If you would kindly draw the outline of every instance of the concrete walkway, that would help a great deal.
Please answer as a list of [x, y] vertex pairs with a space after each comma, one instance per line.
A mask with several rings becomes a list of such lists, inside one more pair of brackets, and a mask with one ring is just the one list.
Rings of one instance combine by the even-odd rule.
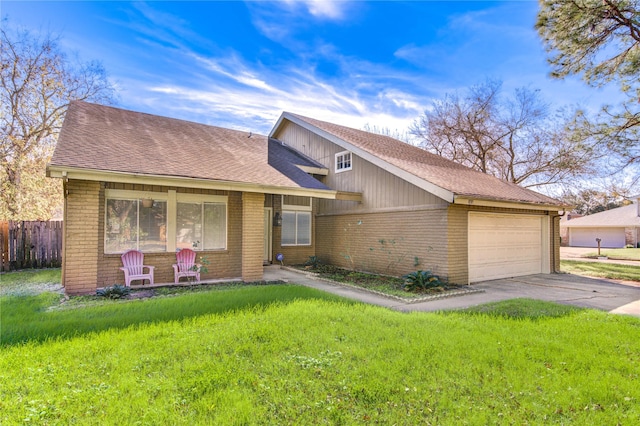
[[627, 286], [608, 281], [569, 274], [535, 275], [490, 281], [474, 284], [470, 287], [483, 291], [461, 296], [411, 303], [400, 301], [359, 289], [324, 281], [304, 273], [281, 269], [279, 265], [271, 265], [264, 269], [264, 279], [268, 281], [283, 281], [304, 285], [354, 300], [402, 311], [435, 311], [461, 309], [486, 303], [516, 298], [529, 298], [603, 310], [610, 312], [631, 315], [640, 317], [640, 287]]

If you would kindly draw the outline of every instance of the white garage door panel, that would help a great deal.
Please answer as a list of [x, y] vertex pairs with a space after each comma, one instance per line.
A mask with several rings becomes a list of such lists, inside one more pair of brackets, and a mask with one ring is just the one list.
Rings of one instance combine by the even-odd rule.
[[610, 248], [621, 248], [625, 246], [625, 232], [624, 228], [570, 228], [570, 245], [576, 247], [597, 247], [596, 237], [601, 239], [601, 247]]
[[538, 216], [469, 213], [469, 276], [471, 282], [542, 273], [542, 247], [543, 243], [542, 232], [542, 219]]

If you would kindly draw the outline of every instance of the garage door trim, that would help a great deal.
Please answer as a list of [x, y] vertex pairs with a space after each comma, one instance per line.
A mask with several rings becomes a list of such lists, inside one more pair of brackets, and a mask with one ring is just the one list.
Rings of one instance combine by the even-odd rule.
[[[468, 215], [468, 279], [469, 283], [515, 276], [520, 276], [538, 273], [550, 273], [550, 253], [549, 216], [525, 214], [480, 212], [470, 211]], [[481, 246], [477, 244], [477, 240], [483, 233], [486, 235], [492, 229], [497, 237], [490, 243]], [[512, 261], [505, 257], [503, 262], [504, 268], [500, 265], [500, 260], [492, 262], [492, 254], [496, 255], [496, 260], [501, 256], [507, 256], [513, 252]], [[479, 264], [488, 266], [485, 270], [477, 270]], [[509, 227], [516, 232], [511, 235]], [[482, 246], [482, 251], [477, 250]], [[484, 261], [488, 258], [489, 262]]]

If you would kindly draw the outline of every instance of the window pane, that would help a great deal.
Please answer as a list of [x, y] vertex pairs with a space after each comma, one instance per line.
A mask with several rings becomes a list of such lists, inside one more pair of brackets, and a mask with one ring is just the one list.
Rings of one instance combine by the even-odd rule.
[[205, 203], [204, 208], [204, 240], [203, 249], [226, 249], [226, 205], [221, 203]]
[[351, 168], [351, 153], [348, 153], [344, 155], [343, 164], [343, 168]]
[[311, 245], [311, 213], [297, 212], [297, 245]]
[[282, 226], [281, 245], [292, 245], [296, 244], [296, 212], [282, 212]]
[[131, 249], [137, 249], [137, 212], [138, 204], [137, 200], [120, 200], [108, 199], [106, 203], [106, 222], [105, 253], [121, 253]]
[[176, 248], [194, 248], [199, 249], [203, 246], [201, 244], [203, 240], [202, 233], [202, 204], [198, 203], [177, 203], [176, 244]]
[[139, 213], [139, 226], [140, 230], [139, 237], [139, 250], [146, 252], [162, 252], [166, 251], [166, 215], [167, 205], [166, 201], [154, 201], [152, 207], [146, 209], [140, 202]]

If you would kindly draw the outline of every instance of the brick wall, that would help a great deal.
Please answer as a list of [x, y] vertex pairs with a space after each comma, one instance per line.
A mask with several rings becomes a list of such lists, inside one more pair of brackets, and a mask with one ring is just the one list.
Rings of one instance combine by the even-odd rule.
[[468, 208], [457, 205], [450, 205], [447, 212], [448, 220], [447, 224], [448, 240], [449, 280], [454, 283], [465, 284], [469, 283], [468, 258]]
[[264, 194], [254, 193], [242, 193], [242, 278], [244, 282], [259, 281], [263, 279], [264, 229]]
[[[424, 210], [345, 215], [320, 216], [316, 218], [316, 253], [322, 262], [359, 270], [399, 276], [419, 269], [430, 270], [439, 275], [448, 276], [447, 258], [448, 254], [446, 237], [447, 221], [447, 209], [426, 209]], [[419, 264], [415, 265], [417, 257]]]
[[[211, 263], [207, 266], [208, 272], [200, 275], [202, 280], [222, 278], [239, 278], [241, 274], [241, 263], [242, 203], [242, 193], [236, 192], [229, 192], [228, 200], [227, 250], [219, 251], [197, 251], [198, 258], [205, 257]], [[100, 198], [100, 234], [102, 239], [99, 245], [99, 271], [97, 287], [103, 287], [118, 284], [124, 284], [124, 273], [118, 269], [122, 266], [121, 254], [105, 254], [103, 241], [104, 229], [104, 216], [105, 201], [103, 189]], [[145, 264], [155, 266], [154, 277], [155, 283], [174, 283], [174, 274], [172, 266], [175, 262], [175, 253], [145, 253]], [[226, 192], [217, 191], [182, 189], [184, 188], [153, 187], [138, 185], [122, 184], [106, 184], [109, 188], [116, 189], [141, 190], [159, 192], [165, 192], [170, 189], [176, 189], [178, 193], [195, 193], [207, 195], [227, 195]], [[138, 281], [134, 284], [142, 283]]]
[[64, 237], [65, 242], [63, 268], [63, 284], [67, 293], [74, 295], [95, 293], [98, 274], [98, 252], [100, 239], [99, 224], [99, 202], [100, 186], [99, 182], [79, 181], [72, 180], [66, 183], [66, 187]]
[[[63, 283], [68, 294], [88, 294], [95, 293], [96, 288], [119, 284], [124, 284], [124, 273], [118, 269], [122, 266], [120, 254], [104, 254], [105, 188], [161, 192], [167, 192], [170, 188], [180, 193], [193, 193], [211, 195], [228, 195], [227, 250], [198, 252], [198, 256], [205, 256], [210, 263], [207, 267], [209, 272], [201, 275], [202, 280], [217, 278], [239, 278], [242, 273], [242, 193], [221, 191], [141, 185], [91, 182], [87, 181], [70, 180], [66, 185], [68, 192], [66, 200], [63, 272]], [[144, 263], [155, 266], [154, 277], [156, 283], [172, 283], [174, 279], [172, 266], [175, 262], [175, 253], [146, 253]]]

